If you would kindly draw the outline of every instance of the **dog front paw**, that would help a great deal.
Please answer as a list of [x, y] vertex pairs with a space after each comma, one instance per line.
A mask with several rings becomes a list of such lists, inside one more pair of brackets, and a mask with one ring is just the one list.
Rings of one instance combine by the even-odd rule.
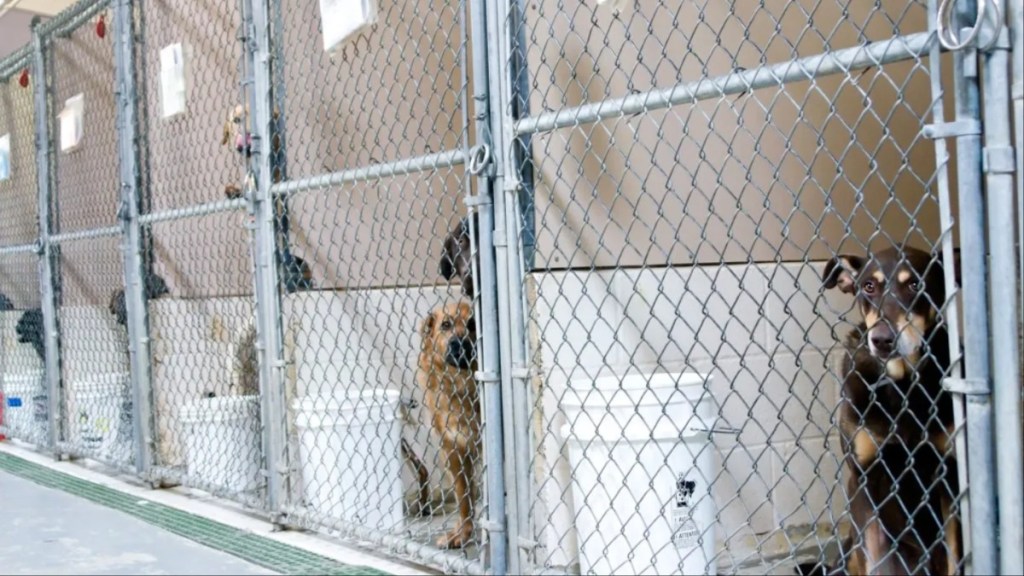
[[466, 522], [455, 528], [446, 534], [440, 537], [437, 541], [437, 546], [442, 549], [455, 549], [462, 548], [467, 545], [472, 538], [473, 532], [473, 526], [472, 522]]

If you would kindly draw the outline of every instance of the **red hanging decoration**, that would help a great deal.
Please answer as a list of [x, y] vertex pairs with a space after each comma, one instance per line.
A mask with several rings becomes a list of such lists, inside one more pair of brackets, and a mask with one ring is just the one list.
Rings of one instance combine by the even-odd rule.
[[22, 72], [19, 78], [19, 83], [22, 88], [27, 88], [29, 84], [29, 71], [26, 67]]
[[99, 38], [104, 39], [106, 32], [105, 15], [101, 15], [97, 23], [96, 28], [96, 33]]

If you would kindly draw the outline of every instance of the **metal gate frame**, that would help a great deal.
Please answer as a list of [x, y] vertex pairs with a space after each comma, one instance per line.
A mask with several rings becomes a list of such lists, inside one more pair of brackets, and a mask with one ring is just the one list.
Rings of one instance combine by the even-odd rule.
[[[929, 31], [748, 70], [534, 115], [524, 108], [529, 96], [524, 42], [525, 3], [521, 0], [487, 0], [491, 97], [491, 127], [495, 144], [494, 248], [498, 269], [499, 312], [502, 326], [502, 383], [507, 400], [505, 406], [509, 520], [510, 573], [534, 573], [545, 569], [531, 562], [530, 516], [532, 485], [529, 475], [531, 460], [528, 345], [524, 318], [527, 304], [519, 281], [533, 265], [532, 175], [528, 173], [531, 135], [777, 86], [924, 57], [930, 58], [934, 123], [921, 129], [935, 141], [943, 251], [946, 261], [953, 261], [953, 222], [948, 180], [948, 156], [943, 138], [957, 138], [961, 249], [965, 266], [962, 292], [964, 325], [963, 356], [952, 363], [966, 372], [963, 378], [950, 378], [945, 385], [956, 394], [956, 425], [966, 424], [955, 443], [960, 466], [965, 553], [969, 574], [1010, 573], [1024, 563], [1020, 546], [1022, 527], [1020, 361], [1018, 350], [1017, 281], [1021, 282], [1014, 253], [1013, 150], [1009, 130], [1008, 50], [1015, 50], [1013, 96], [1017, 119], [1017, 196], [1024, 207], [1022, 141], [1022, 1], [980, 0], [980, 11], [973, 1], [928, 0]], [[943, 103], [950, 98], [943, 93], [940, 75], [942, 48], [954, 53], [956, 120], [950, 124], [943, 121]], [[948, 298], [950, 349], [961, 350], [956, 298]], [[985, 66], [985, 127], [983, 132], [979, 98], [978, 69]], [[952, 267], [946, 269], [947, 295], [958, 293]], [[989, 324], [988, 294], [1002, 306]], [[1012, 46], [1004, 16], [1009, 13], [1015, 35]], [[986, 244], [983, 207], [988, 205], [988, 240]], [[972, 493], [968, 507], [969, 485], [987, 487]], [[990, 377], [988, 343], [994, 346]], [[1024, 247], [1024, 216], [1020, 217], [1021, 242]], [[994, 429], [1001, 431], [996, 455]], [[1024, 250], [1020, 251], [1020, 272], [1024, 272]], [[986, 253], [992, 256], [986, 277]], [[998, 490], [987, 490], [998, 478]]]
[[[950, 347], [963, 352], [953, 363], [962, 376], [948, 379], [945, 386], [956, 395], [957, 452], [960, 468], [968, 573], [1011, 573], [1024, 565], [1024, 486], [1020, 481], [1024, 435], [1022, 431], [1020, 334], [1024, 323], [1024, 144], [1024, 0], [928, 0], [929, 31], [568, 108], [533, 114], [528, 110], [530, 73], [526, 58], [526, 0], [462, 0], [471, 25], [473, 93], [476, 114], [468, 127], [476, 135], [473, 147], [328, 175], [332, 181], [349, 182], [464, 163], [476, 181], [477, 194], [465, 197], [465, 205], [479, 216], [479, 228], [471, 231], [479, 250], [478, 278], [483, 356], [477, 378], [483, 385], [487, 464], [487, 557], [482, 563], [449, 561], [446, 568], [468, 572], [483, 569], [494, 574], [542, 573], [533, 556], [531, 456], [530, 369], [526, 298], [521, 279], [533, 269], [535, 244], [531, 142], [532, 135], [618, 118], [915, 59], [929, 58], [932, 94], [932, 123], [921, 129], [934, 143], [944, 258], [954, 258], [953, 231], [959, 232], [963, 282], [958, 292], [952, 269], [946, 271], [948, 302]], [[138, 0], [83, 1], [33, 31], [33, 41], [13, 59], [31, 61], [34, 95], [39, 235], [35, 246], [0, 246], [0, 255], [36, 251], [44, 327], [46, 385], [50, 402], [48, 448], [58, 457], [69, 453], [62, 406], [59, 253], [62, 242], [121, 235], [134, 406], [135, 474], [159, 487], [161, 477], [154, 468], [151, 372], [145, 284], [145, 225], [187, 213], [196, 215], [247, 207], [256, 218], [252, 234], [265, 463], [268, 492], [266, 515], [282, 526], [289, 525], [287, 433], [285, 427], [285, 358], [277, 248], [280, 235], [276, 199], [302, 187], [304, 182], [273, 183], [274, 161], [267, 146], [274, 134], [274, 86], [282, 82], [272, 64], [280, 55], [270, 0], [245, 0], [244, 40], [252, 77], [242, 82], [253, 104], [252, 186], [245, 199], [142, 215], [135, 55]], [[52, 216], [56, 187], [53, 151], [52, 53], [47, 43], [62, 32], [80, 25], [109, 4], [114, 11], [120, 209], [118, 226], [60, 234]], [[947, 139], [956, 141], [958, 206], [952, 207]], [[943, 93], [941, 58], [952, 53], [954, 94]], [[437, 551], [401, 542], [408, 555], [429, 561]], [[954, 119], [945, 121], [943, 105], [954, 104]]]

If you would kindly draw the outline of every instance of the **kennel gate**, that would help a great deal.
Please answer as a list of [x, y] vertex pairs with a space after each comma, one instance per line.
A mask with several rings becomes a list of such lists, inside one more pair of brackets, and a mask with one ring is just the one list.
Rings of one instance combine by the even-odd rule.
[[[488, 3], [500, 74], [492, 82], [496, 170], [494, 206], [501, 325], [514, 333], [502, 345], [507, 453], [510, 457], [509, 545], [511, 573], [575, 571], [590, 537], [606, 550], [637, 535], [574, 532], [581, 515], [615, 515], [616, 524], [644, 530], [660, 520], [638, 517], [642, 498], [618, 487], [633, 459], [576, 477], [566, 461], [566, 432], [618, 422], [609, 414], [563, 417], [564, 401], [597, 396], [593, 383], [600, 376], [684, 371], [714, 372], [711, 395], [724, 404], [712, 431], [724, 467], [710, 481], [719, 512], [717, 552], [708, 563], [726, 571], [789, 571], [794, 558], [832, 559], [842, 513], [843, 476], [832, 421], [838, 398], [823, 391], [839, 379], [835, 341], [857, 321], [849, 306], [820, 295], [820, 262], [844, 250], [862, 252], [873, 241], [922, 243], [952, 262], [955, 232], [965, 261], [962, 304], [952, 295], [942, 307], [953, 350], [959, 350], [959, 316], [963, 315], [964, 350], [943, 384], [956, 394], [956, 444], [960, 467], [967, 559], [976, 574], [1016, 566], [1021, 512], [1019, 366], [1015, 304], [988, 319], [988, 302], [1014, 303], [1012, 186], [1005, 58], [1010, 47], [1005, 15], [1021, 7], [962, 2], [852, 5], [811, 2], [720, 6], [713, 3], [569, 3], [549, 2]], [[999, 448], [998, 513], [995, 493], [965, 489], [991, 483], [997, 458], [991, 442], [994, 421], [1011, 439]], [[646, 549], [634, 556], [607, 558], [601, 569], [650, 570]], [[1000, 124], [995, 134], [980, 132], [978, 66], [985, 69], [986, 124]], [[950, 137], [957, 141], [958, 208], [948, 183]], [[942, 81], [944, 52], [952, 52], [954, 87]], [[852, 96], [862, 101], [860, 113], [842, 112]], [[947, 294], [956, 294], [952, 269], [946, 271]], [[955, 103], [955, 120], [946, 123], [944, 106]], [[610, 472], [612, 486], [601, 486], [601, 471]], [[997, 359], [989, 374], [989, 341]], [[627, 501], [623, 508], [607, 507], [617, 497]], [[638, 482], [662, 480], [649, 471]], [[890, 153], [902, 163], [885, 167]], [[816, 326], [825, 316], [836, 328]]]
[[[252, 104], [252, 171], [239, 158], [200, 165], [191, 179], [162, 160], [183, 153], [155, 111], [155, 48], [183, 33], [139, 1], [81, 2], [34, 31], [34, 44], [4, 61], [5, 90], [31, 60], [33, 110], [3, 116], [34, 123], [37, 202], [17, 208], [39, 231], [7, 237], [15, 221], [5, 221], [0, 257], [6, 294], [21, 286], [16, 306], [40, 305], [51, 439], [35, 441], [60, 453], [98, 458], [156, 484], [179, 482], [244, 502], [283, 524], [335, 531], [451, 572], [573, 573], [589, 538], [574, 526], [610, 468], [573, 478], [564, 443], [591, 414], [567, 420], [560, 411], [583, 381], [670, 372], [709, 371], [718, 420], [707, 423], [721, 467], [710, 480], [719, 540], [709, 563], [736, 572], [786, 571], [793, 560], [833, 556], [836, 526], [844, 521], [841, 465], [833, 426], [839, 353], [835, 342], [856, 320], [847, 302], [819, 293], [820, 262], [841, 250], [861, 251], [874, 239], [918, 242], [952, 259], [955, 232], [964, 261], [961, 299], [949, 298], [942, 311], [954, 344], [963, 332], [963, 356], [946, 381], [959, 399], [957, 454], [971, 456], [960, 468], [967, 560], [976, 574], [1020, 567], [1020, 430], [1018, 324], [1013, 225], [1013, 174], [1020, 194], [1021, 2], [988, 0], [854, 6], [818, 1], [741, 6], [694, 3], [435, 2], [428, 8], [385, 3], [378, 28], [334, 59], [319, 55], [316, 66], [339, 66], [366, 84], [310, 76], [308, 14], [286, 0], [223, 6], [214, 17], [240, 37], [198, 33], [239, 56], [239, 94], [224, 96], [219, 75], [200, 76], [201, 131], [235, 101]], [[467, 554], [438, 551], [429, 540], [439, 529], [425, 522], [412, 532], [379, 530], [364, 518], [341, 523], [304, 506], [297, 411], [302, 396], [338, 380], [409, 383], [417, 315], [449, 297], [434, 288], [435, 246], [459, 214], [478, 213], [480, 360], [477, 378], [484, 392], [482, 536]], [[227, 372], [222, 363], [208, 363], [190, 323], [206, 314], [225, 343], [248, 325], [258, 334], [260, 415], [232, 428], [234, 437], [257, 443], [247, 454], [211, 451], [213, 462], [243, 470], [254, 456], [266, 475], [254, 494], [183, 471], [173, 449], [175, 411], [159, 401], [191, 399], [205, 390], [165, 389], [168, 373]], [[57, 151], [59, 108], [81, 80], [54, 72], [63, 65], [109, 80], [109, 99], [87, 97], [86, 107], [99, 106], [104, 157], [119, 159], [119, 181]], [[101, 413], [131, 405], [133, 449], [110, 453], [81, 439], [68, 408], [81, 408], [74, 381], [83, 373], [109, 375], [130, 364], [131, 402], [101, 394]], [[379, 99], [397, 114], [350, 127], [363, 141], [325, 134], [317, 97], [329, 90], [349, 107], [326, 110], [367, 119], [365, 100]], [[172, 280], [172, 299], [148, 299], [145, 288], [168, 250], [213, 263]], [[127, 358], [95, 315], [120, 273], [127, 288]], [[398, 265], [424, 268], [399, 278], [370, 252], [344, 251], [367, 241], [366, 232], [394, 236]], [[310, 260], [331, 293], [289, 289], [295, 246]], [[246, 234], [210, 237], [230, 220], [252, 228], [253, 287], [246, 291]], [[214, 202], [204, 195], [232, 171], [247, 195]], [[303, 241], [302, 234], [329, 224], [361, 233]], [[25, 292], [24, 271], [38, 253], [40, 294]], [[396, 105], [378, 69], [397, 74], [391, 89], [424, 107]], [[191, 292], [177, 282], [205, 278], [230, 288]], [[948, 182], [950, 137], [957, 141], [955, 205]], [[343, 157], [328, 164], [309, 140], [335, 144]], [[1016, 107], [1017, 163], [1015, 169], [1008, 112], [1011, 94]], [[200, 233], [231, 247], [220, 255], [204, 253]], [[634, 550], [621, 567], [638, 572], [649, 565]], [[108, 48], [95, 24], [102, 14], [116, 43]], [[211, 15], [183, 8], [194, 32]], [[420, 64], [422, 75], [399, 76], [404, 57]], [[1010, 48], [1017, 52], [1011, 93], [1005, 74]], [[90, 205], [90, 185], [118, 200]], [[160, 191], [173, 189], [198, 190], [182, 203]], [[355, 370], [331, 349], [355, 349]], [[380, 356], [381, 340], [409, 355]], [[378, 499], [385, 493], [364, 483], [360, 493]], [[432, 204], [411, 191], [442, 192]], [[621, 522], [657, 523], [626, 512]], [[942, 59], [952, 60], [953, 75], [942, 74]], [[440, 89], [423, 75], [447, 78]]]

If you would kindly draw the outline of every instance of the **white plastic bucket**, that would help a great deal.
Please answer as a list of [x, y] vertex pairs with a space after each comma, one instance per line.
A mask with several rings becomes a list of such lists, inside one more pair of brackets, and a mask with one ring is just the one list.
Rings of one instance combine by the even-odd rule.
[[349, 393], [342, 399], [306, 397], [294, 401], [304, 496], [308, 505], [319, 515], [381, 530], [394, 530], [403, 524], [403, 495], [401, 479], [402, 463], [400, 451], [402, 421], [398, 416], [400, 394], [392, 389]]
[[44, 377], [43, 371], [34, 371], [30, 373], [5, 375], [3, 380], [4, 422], [13, 437], [37, 443], [45, 438], [48, 428], [48, 413]]
[[568, 422], [561, 431], [568, 444], [581, 574], [715, 574], [715, 508], [709, 487], [713, 477], [714, 450], [709, 440], [717, 409], [706, 388], [712, 376], [693, 373], [663, 374], [615, 376], [572, 382], [561, 403]]
[[87, 452], [113, 462], [126, 463], [132, 460], [132, 411], [129, 373], [109, 373], [85, 376], [72, 382], [70, 386], [72, 398], [69, 415], [72, 432], [72, 441]]
[[205, 398], [183, 406], [178, 415], [183, 431], [186, 465], [189, 476], [237, 493], [243, 493], [258, 490], [262, 485], [262, 451], [260, 433], [260, 405], [259, 395]]

